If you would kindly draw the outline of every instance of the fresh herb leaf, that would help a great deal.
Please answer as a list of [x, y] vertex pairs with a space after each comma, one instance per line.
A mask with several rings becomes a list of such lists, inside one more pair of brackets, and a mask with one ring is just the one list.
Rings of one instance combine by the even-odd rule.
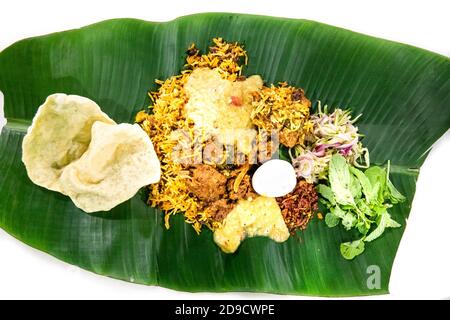
[[369, 242], [374, 240], [380, 236], [384, 231], [386, 227], [389, 215], [385, 210], [381, 215], [379, 219], [377, 227], [365, 238], [365, 241]]
[[331, 208], [331, 212], [336, 216], [339, 218], [343, 219], [346, 214], [347, 213], [338, 206], [337, 206], [333, 208]]
[[330, 212], [326, 214], [325, 218], [325, 222], [327, 226], [331, 228], [337, 226], [339, 224], [340, 220], [340, 218], [335, 215], [331, 212]]
[[364, 172], [348, 164], [345, 158], [338, 154], [332, 156], [328, 172], [328, 185], [320, 184], [317, 188], [321, 201], [330, 211], [325, 217], [325, 222], [328, 227], [334, 227], [341, 223], [346, 230], [357, 229], [362, 236], [361, 239], [351, 242], [342, 243], [340, 249], [345, 259], [352, 259], [364, 251], [364, 243], [372, 241], [380, 237], [387, 228], [397, 228], [401, 225], [393, 220], [387, 210], [395, 204], [405, 200], [404, 196], [396, 189], [389, 179], [390, 166], [388, 162], [387, 169], [376, 166], [371, 167]]
[[370, 223], [366, 220], [361, 220], [357, 222], [356, 226], [358, 230], [362, 235], [366, 235], [370, 228]]
[[393, 204], [399, 203], [405, 201], [405, 197], [397, 190], [390, 180], [389, 176], [390, 170], [390, 162], [389, 160], [387, 165], [386, 182], [387, 186], [386, 191], [386, 198], [389, 198]]
[[387, 180], [387, 189], [389, 194], [388, 197], [391, 201], [393, 204], [400, 203], [405, 201], [405, 197], [397, 190], [390, 180]]
[[350, 167], [350, 170], [353, 175], [357, 178], [362, 188], [362, 192], [363, 192], [367, 201], [367, 202], [371, 203], [375, 200], [374, 198], [373, 189], [370, 181], [366, 175], [361, 171], [358, 169], [354, 167]]
[[351, 175], [351, 179], [350, 190], [352, 195], [354, 199], [358, 199], [362, 197], [361, 185], [357, 178], [355, 176]]
[[390, 217], [389, 218], [389, 219], [386, 224], [386, 227], [393, 228], [397, 228], [401, 227], [401, 224], [400, 224], [394, 220]]
[[377, 214], [369, 205], [365, 199], [359, 199], [357, 202], [357, 207], [360, 213], [365, 216], [370, 217], [378, 216], [377, 215]]
[[343, 257], [348, 260], [351, 260], [357, 256], [364, 252], [365, 246], [363, 239], [360, 239], [355, 241], [342, 243], [340, 246], [340, 251]]
[[330, 187], [327, 186], [323, 184], [319, 184], [316, 189], [317, 189], [317, 192], [324, 198], [333, 205], [337, 204], [334, 198], [333, 192]]
[[346, 230], [350, 230], [356, 223], [356, 219], [355, 215], [351, 212], [349, 211], [348, 213], [347, 211], [342, 219], [342, 224], [345, 228]]
[[373, 166], [365, 171], [365, 175], [368, 179], [369, 180], [372, 187], [373, 199], [371, 200], [375, 201], [375, 200], [381, 203], [385, 202], [384, 201], [384, 191], [386, 187], [386, 173], [385, 169], [382, 168], [377, 166]]
[[330, 183], [336, 202], [342, 205], [356, 206], [355, 205], [354, 199], [350, 190], [351, 178], [349, 167], [345, 158], [338, 154], [334, 154], [330, 162], [329, 173], [329, 179]]
[[365, 241], [369, 242], [374, 240], [381, 236], [387, 227], [396, 228], [400, 227], [401, 225], [391, 218], [390, 214], [385, 210], [381, 215], [378, 222], [378, 226], [365, 238]]

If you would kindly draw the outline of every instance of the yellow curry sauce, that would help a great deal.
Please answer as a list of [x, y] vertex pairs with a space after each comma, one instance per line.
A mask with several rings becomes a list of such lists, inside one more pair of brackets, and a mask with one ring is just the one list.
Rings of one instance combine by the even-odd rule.
[[263, 236], [268, 237], [277, 242], [285, 242], [289, 237], [289, 231], [283, 219], [280, 208], [274, 198], [258, 196], [254, 199], [240, 200], [236, 207], [230, 212], [223, 222], [221, 227], [215, 230], [214, 235], [214, 240], [219, 247], [226, 253], [232, 253], [236, 251], [242, 241], [248, 237]]

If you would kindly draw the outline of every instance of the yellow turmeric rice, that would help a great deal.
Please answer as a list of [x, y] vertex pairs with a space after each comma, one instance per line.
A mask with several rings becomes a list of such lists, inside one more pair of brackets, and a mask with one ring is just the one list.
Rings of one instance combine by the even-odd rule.
[[[166, 80], [155, 80], [159, 87], [157, 91], [149, 93], [152, 103], [148, 111], [141, 111], [136, 116], [136, 120], [151, 138], [160, 161], [162, 173], [160, 182], [150, 186], [149, 205], [162, 209], [165, 213], [165, 227], [170, 228], [170, 217], [179, 212], [183, 212], [187, 223], [191, 224], [198, 234], [204, 225], [214, 230], [221, 225], [211, 219], [208, 210], [203, 210], [197, 198], [190, 193], [189, 186], [189, 170], [181, 163], [173, 158], [173, 151], [180, 140], [173, 134], [177, 130], [181, 130], [189, 135], [192, 142], [196, 134], [193, 121], [187, 118], [185, 107], [189, 99], [184, 87], [194, 69], [207, 68], [217, 71], [223, 79], [239, 82], [242, 78], [242, 69], [247, 63], [248, 59], [246, 51], [237, 43], [228, 43], [220, 38], [215, 38], [213, 46], [209, 48], [208, 54], [201, 54], [193, 43], [188, 49], [186, 63], [180, 75], [173, 76]], [[310, 103], [305, 97], [300, 89], [296, 89], [282, 83], [279, 87], [266, 87], [254, 96], [252, 116], [252, 122], [259, 129], [280, 131], [280, 141], [287, 140], [302, 144], [304, 136], [310, 129], [309, 117]], [[239, 184], [250, 167], [247, 163], [240, 167], [240, 173], [234, 184]], [[190, 156], [196, 156], [195, 152]]]

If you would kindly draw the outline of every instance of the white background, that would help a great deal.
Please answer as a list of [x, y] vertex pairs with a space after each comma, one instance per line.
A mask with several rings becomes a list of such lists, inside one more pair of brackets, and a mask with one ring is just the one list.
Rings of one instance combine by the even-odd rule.
[[[109, 18], [130, 17], [156, 21], [165, 21], [183, 15], [200, 12], [236, 12], [311, 19], [379, 37], [407, 43], [450, 56], [450, 43], [449, 39], [450, 25], [448, 1], [316, 1], [249, 0], [203, 1], [194, 0], [184, 1], [165, 0], [159, 1], [95, 1], [91, 0], [59, 1], [40, 0], [36, 1], [8, 0], [0, 3], [0, 50], [23, 38], [82, 26]], [[437, 142], [422, 169], [409, 221], [394, 265], [390, 286], [391, 294], [382, 298], [450, 298], [450, 206], [445, 204], [450, 202], [450, 131]], [[148, 287], [130, 284], [95, 275], [64, 263], [26, 246], [0, 230], [0, 299], [21, 298], [63, 298], [178, 299], [212, 299], [269, 298], [280, 299], [301, 297], [238, 293], [218, 294], [203, 293], [197, 294], [183, 293], [156, 287]], [[3, 110], [0, 106], [0, 119]]]

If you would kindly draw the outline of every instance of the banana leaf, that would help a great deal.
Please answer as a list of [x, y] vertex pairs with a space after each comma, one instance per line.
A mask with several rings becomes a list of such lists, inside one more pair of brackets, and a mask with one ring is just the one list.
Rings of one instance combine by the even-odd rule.
[[[344, 296], [382, 294], [387, 293], [392, 264], [410, 211], [420, 167], [432, 145], [450, 126], [450, 59], [413, 47], [379, 39], [311, 21], [222, 13], [184, 16], [168, 23], [155, 23], [129, 19], [110, 20], [78, 29], [20, 41], [0, 53], [0, 89], [5, 95], [5, 116], [9, 120], [0, 137], [0, 227], [20, 241], [69, 263], [102, 275], [142, 284], [155, 285], [186, 291], [246, 291], [327, 296]], [[31, 184], [21, 160], [21, 142], [35, 112], [48, 95], [57, 92], [86, 96], [94, 100], [117, 122], [133, 122], [135, 113], [148, 106], [147, 90], [156, 88], [153, 81], [178, 74], [183, 65], [186, 49], [193, 41], [205, 51], [214, 36], [243, 43], [249, 54], [249, 63], [245, 74], [260, 74], [269, 84], [284, 81], [304, 89], [311, 100], [351, 109], [354, 115], [363, 113], [358, 129], [365, 135], [364, 143], [371, 151], [372, 163], [384, 163], [390, 158], [393, 182], [407, 198], [406, 202], [395, 207], [391, 212], [393, 217], [402, 224], [401, 228], [387, 230], [381, 238], [366, 245], [365, 253], [351, 261], [341, 258], [339, 244], [354, 237], [340, 228], [328, 229], [323, 221], [315, 219], [305, 231], [298, 233], [281, 245], [265, 238], [253, 238], [245, 241], [235, 255], [223, 254], [213, 242], [211, 232], [206, 230], [198, 237], [180, 214], [173, 219], [171, 230], [165, 230], [162, 212], [146, 206], [143, 192], [107, 213], [89, 215], [77, 209], [67, 197]], [[378, 271], [379, 283], [372, 284], [373, 269]]]

